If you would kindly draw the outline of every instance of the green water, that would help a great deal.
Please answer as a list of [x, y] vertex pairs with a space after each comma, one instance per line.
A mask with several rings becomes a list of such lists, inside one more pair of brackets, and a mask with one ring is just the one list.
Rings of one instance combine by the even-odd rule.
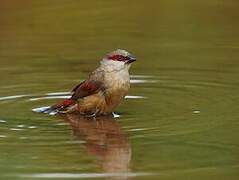
[[[224, 180], [239, 180], [239, 115], [238, 111], [239, 97], [239, 10], [239, 0], [181, 1], [157, 0], [147, 1], [143, 0], [95, 1], [71, 0], [13, 1], [1, 0], [0, 5], [0, 180], [37, 179], [138, 179], [183, 180], [187, 179]], [[66, 117], [52, 116], [32, 112], [33, 108], [51, 105], [64, 95], [69, 90], [86, 77], [88, 73], [96, 67], [101, 57], [117, 48], [127, 49], [139, 59], [131, 68], [132, 84], [129, 96], [116, 111], [121, 116], [116, 119], [106, 117], [92, 120], [70, 115]]]

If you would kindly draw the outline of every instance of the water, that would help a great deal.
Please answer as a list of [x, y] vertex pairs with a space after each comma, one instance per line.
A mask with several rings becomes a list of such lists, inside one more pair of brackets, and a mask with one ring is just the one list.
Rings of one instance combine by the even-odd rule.
[[[165, 179], [239, 179], [239, 163], [238, 120], [239, 86], [239, 37], [238, 10], [239, 2], [235, 0], [186, 1], [144, 1], [81, 1], [66, 0], [38, 1], [8, 1], [2, 0], [0, 4], [0, 142], [0, 179], [10, 180], [31, 179]], [[99, 60], [105, 53], [118, 48], [127, 49], [139, 59], [131, 69], [131, 88], [128, 98], [116, 111], [118, 118], [107, 117], [91, 120], [69, 115], [64, 117], [46, 115], [32, 112], [32, 109], [49, 105], [67, 96], [70, 89], [86, 77], [88, 73], [96, 67]]]

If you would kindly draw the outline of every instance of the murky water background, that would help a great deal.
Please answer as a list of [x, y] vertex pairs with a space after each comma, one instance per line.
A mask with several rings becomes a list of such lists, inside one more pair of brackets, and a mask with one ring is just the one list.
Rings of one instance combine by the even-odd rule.
[[[238, 134], [239, 74], [239, 22], [239, 2], [235, 0], [169, 1], [164, 0], [112, 1], [78, 1], [74, 0], [28, 1], [9, 1], [1, 0], [0, 5], [0, 179], [8, 180], [29, 179], [169, 179], [239, 179], [239, 147]], [[86, 77], [88, 73], [96, 67], [99, 60], [105, 53], [118, 48], [127, 49], [139, 58], [132, 68], [132, 86], [129, 96], [116, 112], [121, 115], [119, 118], [105, 117], [94, 121], [74, 116], [59, 117], [33, 113], [31, 109], [52, 104], [65, 96], [71, 88]]]

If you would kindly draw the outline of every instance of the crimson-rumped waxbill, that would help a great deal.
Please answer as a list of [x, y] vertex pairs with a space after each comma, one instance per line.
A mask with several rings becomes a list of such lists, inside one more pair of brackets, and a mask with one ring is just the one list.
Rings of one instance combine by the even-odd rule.
[[91, 116], [103, 115], [112, 113], [115, 108], [120, 104], [128, 92], [130, 87], [130, 83], [129, 70], [132, 62], [136, 61], [135, 57], [134, 57], [128, 52], [124, 50], [119, 49], [108, 54], [101, 60], [100, 65], [97, 69], [90, 73], [89, 78], [77, 85], [72, 91], [72, 96], [60, 103], [54, 105], [44, 110], [45, 113], [49, 113], [53, 112], [58, 113], [69, 113], [78, 112], [81, 114]]

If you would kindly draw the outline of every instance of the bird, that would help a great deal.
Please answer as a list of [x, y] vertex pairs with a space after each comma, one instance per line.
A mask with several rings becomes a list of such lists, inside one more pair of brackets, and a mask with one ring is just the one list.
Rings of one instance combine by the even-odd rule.
[[44, 113], [51, 113], [55, 114], [62, 113], [60, 114], [75, 113], [79, 113], [82, 115], [93, 117], [101, 115], [106, 115], [112, 113], [118, 105], [122, 102], [124, 98], [127, 94], [130, 88], [130, 79], [129, 70], [132, 63], [137, 59], [126, 50], [118, 49], [109, 53], [100, 61], [100, 65], [92, 72], [89, 74], [88, 78], [73, 88], [71, 97], [62, 101], [62, 102], [55, 104], [44, 110]]

